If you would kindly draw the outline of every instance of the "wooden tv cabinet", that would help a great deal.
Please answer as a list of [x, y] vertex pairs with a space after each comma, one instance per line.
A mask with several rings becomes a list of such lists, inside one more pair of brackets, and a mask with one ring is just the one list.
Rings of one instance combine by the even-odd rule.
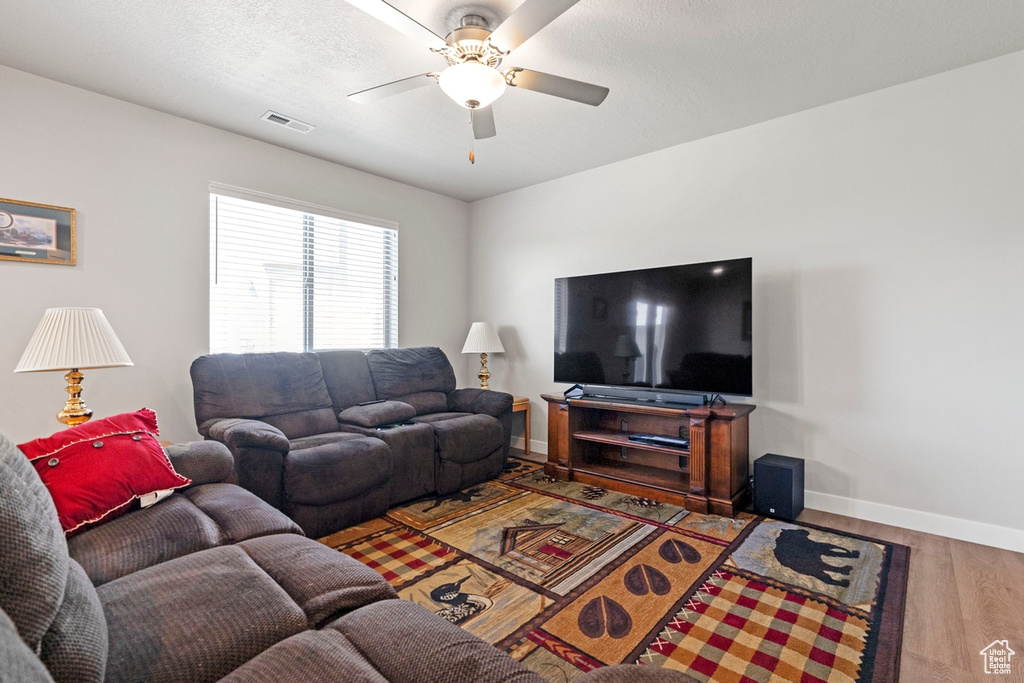
[[[739, 404], [678, 408], [652, 404], [582, 398], [570, 399], [554, 395], [541, 395], [548, 404], [548, 457], [544, 473], [560, 480], [573, 481], [679, 505], [691, 511], [733, 516], [749, 503], [748, 469], [748, 415], [755, 409], [755, 405]], [[639, 443], [629, 440], [629, 434], [646, 433], [676, 437], [689, 435], [690, 449]]]

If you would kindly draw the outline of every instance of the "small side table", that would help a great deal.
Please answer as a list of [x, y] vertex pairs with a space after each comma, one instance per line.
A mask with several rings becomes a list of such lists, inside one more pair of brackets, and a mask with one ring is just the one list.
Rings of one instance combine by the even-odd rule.
[[514, 397], [512, 408], [512, 413], [521, 412], [525, 412], [525, 416], [524, 451], [526, 455], [530, 455], [530, 443], [531, 435], [530, 430], [531, 426], [530, 413], [530, 403], [528, 398], [524, 397]]

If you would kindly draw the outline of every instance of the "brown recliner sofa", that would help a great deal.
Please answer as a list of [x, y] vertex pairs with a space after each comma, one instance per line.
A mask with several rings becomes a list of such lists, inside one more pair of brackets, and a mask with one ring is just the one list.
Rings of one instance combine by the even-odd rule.
[[457, 389], [454, 371], [443, 351], [434, 347], [360, 351], [344, 350], [313, 353], [213, 354], [198, 358], [191, 366], [197, 427], [203, 436], [226, 444], [233, 454], [239, 484], [293, 518], [309, 536], [318, 537], [384, 513], [390, 506], [430, 493], [447, 494], [497, 476], [506, 460], [510, 441], [512, 397], [506, 393], [476, 389]]

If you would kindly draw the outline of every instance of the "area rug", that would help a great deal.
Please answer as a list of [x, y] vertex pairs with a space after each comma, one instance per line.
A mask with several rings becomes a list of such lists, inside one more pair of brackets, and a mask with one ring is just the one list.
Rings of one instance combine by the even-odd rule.
[[386, 515], [320, 540], [379, 571], [404, 599], [416, 602], [500, 648], [550, 681], [565, 682], [602, 665], [630, 663], [685, 671], [699, 680], [739, 682], [798, 681], [897, 681], [909, 555], [907, 547], [805, 524], [786, 522], [742, 513], [735, 519], [694, 513], [666, 503], [548, 478], [538, 465], [513, 459], [501, 478], [449, 495], [422, 499], [390, 510]]

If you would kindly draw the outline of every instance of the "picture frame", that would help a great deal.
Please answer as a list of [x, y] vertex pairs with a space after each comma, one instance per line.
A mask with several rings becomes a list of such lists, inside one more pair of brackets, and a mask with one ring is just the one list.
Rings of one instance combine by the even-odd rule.
[[76, 265], [76, 211], [70, 208], [0, 198], [0, 260], [66, 265]]

